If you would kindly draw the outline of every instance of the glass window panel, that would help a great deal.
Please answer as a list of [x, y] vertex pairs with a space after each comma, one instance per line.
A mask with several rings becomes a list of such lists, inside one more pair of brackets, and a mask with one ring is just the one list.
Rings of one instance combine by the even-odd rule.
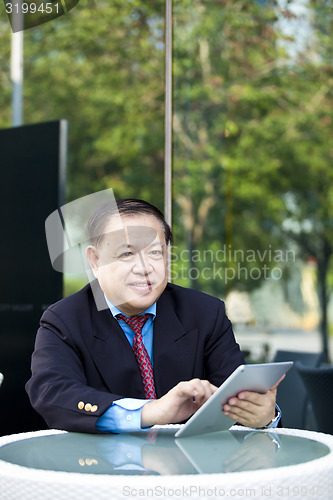
[[[69, 149], [67, 199], [71, 200], [95, 191], [112, 187], [118, 197], [133, 196], [147, 199], [163, 208], [164, 92], [164, 0], [144, 2], [138, 0], [114, 1], [103, 0], [98, 1], [82, 0], [67, 14], [36, 27], [24, 31], [24, 124], [64, 118], [69, 121]], [[0, 23], [4, 30], [0, 36], [6, 43], [1, 56], [1, 80], [10, 88], [8, 79], [10, 36], [10, 23], [4, 16]], [[7, 94], [7, 105], [0, 109], [0, 123], [2, 127], [10, 127], [10, 101]]]
[[212, 293], [226, 299], [230, 315], [236, 325], [253, 325], [252, 331], [273, 332], [303, 331], [303, 338], [310, 336], [308, 348], [316, 350], [327, 346], [316, 331], [322, 326], [323, 339], [327, 339], [327, 310], [333, 240], [332, 171], [332, 2], [314, 2], [310, 0], [279, 1], [221, 0], [198, 1], [174, 0], [174, 222], [176, 245], [173, 251], [173, 276], [174, 282]]

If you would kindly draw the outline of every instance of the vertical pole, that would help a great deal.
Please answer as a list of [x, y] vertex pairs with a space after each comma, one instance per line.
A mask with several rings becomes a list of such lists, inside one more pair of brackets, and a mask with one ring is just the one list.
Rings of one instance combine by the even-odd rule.
[[22, 93], [23, 95], [23, 31], [19, 31], [12, 34], [11, 45], [11, 70], [12, 92], [12, 126], [18, 126], [22, 125], [23, 121], [23, 108], [22, 104], [23, 100]]
[[[173, 20], [172, 13], [172, 0], [166, 0], [165, 21], [165, 137], [164, 160], [164, 212], [167, 223], [172, 227], [172, 110], [172, 31], [172, 24]], [[169, 281], [170, 279], [170, 273], [171, 269], [170, 264], [170, 254], [169, 257]]]

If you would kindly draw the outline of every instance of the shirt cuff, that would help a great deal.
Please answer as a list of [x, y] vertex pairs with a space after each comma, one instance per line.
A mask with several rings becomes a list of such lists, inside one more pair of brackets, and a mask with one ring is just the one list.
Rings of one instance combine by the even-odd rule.
[[111, 406], [106, 411], [97, 421], [96, 425], [96, 429], [101, 432], [121, 433], [141, 431], [141, 411], [143, 406], [151, 400], [145, 400], [130, 398], [123, 398], [113, 402]]
[[269, 429], [270, 428], [277, 428], [278, 425], [280, 421], [282, 413], [280, 407], [276, 404], [275, 403], [276, 409], [276, 414], [274, 418], [270, 423], [270, 424], [265, 427], [265, 428]]

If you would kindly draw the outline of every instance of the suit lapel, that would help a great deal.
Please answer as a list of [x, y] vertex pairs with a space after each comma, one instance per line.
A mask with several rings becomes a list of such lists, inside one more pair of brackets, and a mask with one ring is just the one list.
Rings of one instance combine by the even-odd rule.
[[153, 351], [154, 371], [155, 385], [157, 397], [160, 397], [173, 387], [180, 381], [189, 380], [193, 377], [193, 373], [198, 335], [198, 330], [185, 331], [177, 316], [168, 295], [164, 293], [157, 302], [157, 313], [154, 326], [154, 338]]
[[143, 398], [144, 394], [140, 371], [133, 352], [132, 348], [117, 321], [112, 315], [108, 307], [98, 312], [93, 297], [91, 307], [92, 330], [88, 332], [86, 340], [93, 360], [98, 371], [111, 393], [115, 393], [120, 395], [127, 394], [131, 397]]

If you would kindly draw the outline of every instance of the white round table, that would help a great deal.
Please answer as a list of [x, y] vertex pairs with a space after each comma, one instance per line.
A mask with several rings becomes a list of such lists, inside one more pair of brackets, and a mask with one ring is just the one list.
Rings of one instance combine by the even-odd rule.
[[[179, 426], [156, 427], [158, 438], [143, 432], [133, 435], [87, 435], [50, 430], [0, 437], [0, 498], [4, 500], [53, 500], [57, 499], [74, 500], [89, 499], [108, 500], [132, 498], [159, 499], [189, 498], [193, 500], [224, 498], [246, 499], [250, 498], [327, 500], [333, 498], [333, 436], [314, 432], [289, 429], [255, 431], [235, 426], [229, 431], [193, 438], [174, 439], [174, 432]], [[140, 460], [145, 460], [145, 466], [138, 464], [136, 454], [139, 450]]]

